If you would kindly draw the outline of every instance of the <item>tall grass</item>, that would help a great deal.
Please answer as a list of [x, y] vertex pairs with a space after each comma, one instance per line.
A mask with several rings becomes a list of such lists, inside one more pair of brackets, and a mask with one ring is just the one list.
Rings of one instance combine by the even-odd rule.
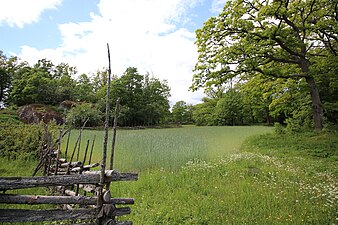
[[[338, 159], [337, 155], [338, 143], [338, 135], [334, 133], [286, 135], [276, 135], [271, 133], [271, 128], [265, 127], [186, 127], [174, 129], [125, 130], [118, 130], [115, 162], [117, 171], [139, 171], [140, 179], [135, 182], [112, 182], [111, 192], [114, 197], [130, 197], [135, 198], [135, 205], [131, 206], [133, 213], [120, 220], [133, 220], [135, 224], [220, 224], [295, 224], [337, 224], [338, 200]], [[86, 141], [96, 135], [96, 145], [94, 153], [95, 162], [101, 160], [103, 131], [86, 130], [83, 134], [81, 146], [83, 155]], [[24, 172], [24, 163], [13, 164], [13, 170], [1, 165], [6, 161], [0, 161], [0, 173], [11, 173], [16, 170]], [[69, 151], [73, 149], [78, 131], [74, 131]], [[65, 147], [65, 138], [62, 146]]]
[[[163, 168], [173, 170], [178, 169], [190, 160], [195, 159], [206, 160], [233, 153], [238, 151], [243, 140], [248, 137], [255, 134], [259, 134], [271, 131], [270, 127], [255, 126], [249, 127], [197, 127], [190, 126], [182, 128], [160, 129], [130, 130], [118, 130], [117, 133], [114, 164], [116, 169], [122, 171], [140, 171], [150, 169], [158, 169]], [[82, 137], [80, 159], [82, 160], [85, 147], [87, 140], [92, 140], [96, 134], [96, 142], [93, 155], [93, 160], [97, 162], [101, 161], [103, 138], [104, 132], [95, 130], [84, 130]], [[72, 136], [68, 152], [74, 149], [76, 139], [80, 131], [72, 131]], [[65, 149], [66, 143], [65, 137], [61, 148]], [[109, 150], [111, 145], [109, 141]]]
[[[270, 224], [319, 224], [337, 224], [338, 200], [337, 180], [338, 163], [334, 155], [327, 156], [327, 154], [338, 148], [337, 138], [334, 134], [326, 135], [299, 135], [295, 137], [290, 135], [278, 136], [271, 134], [256, 136], [245, 142], [240, 152], [222, 156], [218, 159], [210, 161], [198, 160], [189, 161], [180, 171], [158, 170], [141, 173], [141, 178], [138, 182], [122, 183], [113, 183], [112, 192], [115, 196], [133, 196], [136, 200], [136, 204], [132, 208], [132, 214], [127, 218], [133, 220], [137, 224]], [[319, 152], [328, 157], [313, 156], [308, 152]], [[313, 139], [317, 140], [314, 148], [310, 148]], [[304, 149], [295, 153], [302, 145]], [[323, 148], [319, 148], [322, 143]]]

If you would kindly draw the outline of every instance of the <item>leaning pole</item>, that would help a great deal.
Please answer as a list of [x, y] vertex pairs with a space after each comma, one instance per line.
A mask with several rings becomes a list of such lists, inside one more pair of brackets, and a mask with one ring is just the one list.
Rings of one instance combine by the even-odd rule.
[[[102, 155], [101, 169], [100, 180], [100, 186], [98, 192], [98, 206], [100, 211], [103, 206], [103, 193], [105, 174], [106, 165], [107, 151], [108, 139], [109, 121], [110, 101], [110, 97], [111, 69], [110, 52], [109, 48], [109, 44], [107, 42], [108, 60], [109, 65], [108, 70], [107, 93], [106, 98], [106, 108], [105, 121], [104, 128], [105, 132], [104, 137], [104, 141]], [[99, 217], [97, 220], [97, 224], [101, 224], [101, 220]]]

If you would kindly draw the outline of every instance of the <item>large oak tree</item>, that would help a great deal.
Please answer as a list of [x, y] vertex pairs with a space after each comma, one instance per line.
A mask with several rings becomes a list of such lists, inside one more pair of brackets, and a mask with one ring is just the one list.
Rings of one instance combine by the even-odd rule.
[[[216, 17], [212, 17], [205, 23], [203, 28], [196, 31], [199, 56], [195, 69], [192, 88], [196, 89], [203, 86], [219, 85], [234, 77], [244, 75], [244, 74], [254, 76], [258, 73], [268, 76], [283, 78], [305, 79], [312, 99], [313, 117], [316, 130], [322, 130], [323, 110], [321, 101], [316, 83], [317, 69], [321, 62], [329, 59], [334, 62], [338, 61], [337, 55], [338, 51], [338, 27], [337, 4], [336, 0], [229, 0], [220, 14]], [[337, 71], [337, 63], [333, 63], [328, 70]]]

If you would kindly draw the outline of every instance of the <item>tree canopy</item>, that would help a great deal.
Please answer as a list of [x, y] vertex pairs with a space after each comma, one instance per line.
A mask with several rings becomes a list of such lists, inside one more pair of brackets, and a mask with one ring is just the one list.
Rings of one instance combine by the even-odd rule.
[[[72, 109], [68, 118], [75, 116], [74, 121], [76, 126], [80, 126], [89, 117], [91, 117], [87, 124], [90, 126], [100, 126], [102, 121], [102, 116], [105, 109], [105, 103], [107, 84], [107, 69], [99, 70], [93, 75], [82, 74], [78, 75], [76, 68], [66, 63], [61, 63], [55, 66], [50, 60], [44, 59], [40, 60], [32, 66], [25, 62], [20, 62], [16, 57], [8, 58], [0, 51], [0, 102], [5, 102], [7, 106], [21, 106], [31, 104], [42, 104], [54, 106], [58, 108], [62, 102], [66, 101], [70, 102], [72, 106], [78, 105]], [[138, 73], [137, 68], [130, 67], [119, 77], [113, 74], [111, 85], [111, 105], [115, 106], [115, 102], [119, 97], [121, 106], [120, 115], [120, 125], [125, 126], [157, 125], [169, 120], [169, 107], [170, 88], [165, 80], [162, 81], [155, 77], [150, 77], [149, 74], [142, 75]]]
[[[231, 0], [226, 3], [222, 12], [216, 17], [212, 17], [204, 24], [203, 28], [196, 31], [199, 57], [195, 67], [192, 89], [196, 89], [203, 86], [218, 86], [235, 77], [249, 76], [254, 77], [261, 74], [267, 77], [302, 79], [307, 83], [312, 104], [314, 124], [316, 130], [322, 129], [323, 111], [322, 104], [316, 82], [317, 77], [321, 75], [325, 76], [329, 73], [337, 74], [338, 64], [338, 40], [337, 36], [338, 28], [337, 3], [333, 0], [280, 0], [276, 1], [268, 0]], [[329, 66], [326, 61], [332, 62]], [[329, 68], [324, 68], [324, 64]]]

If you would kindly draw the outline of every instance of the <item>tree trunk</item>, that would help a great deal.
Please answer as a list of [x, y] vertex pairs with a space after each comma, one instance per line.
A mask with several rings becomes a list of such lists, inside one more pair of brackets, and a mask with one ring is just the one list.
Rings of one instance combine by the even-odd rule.
[[267, 106], [264, 110], [266, 120], [266, 124], [269, 125], [271, 124], [271, 121], [269, 113], [269, 109]]
[[1, 85], [0, 88], [0, 101], [1, 103], [4, 97], [4, 89], [6, 88]]
[[308, 85], [312, 101], [312, 105], [313, 115], [314, 125], [315, 131], [321, 131], [323, 127], [323, 110], [320, 98], [318, 89], [317, 89], [314, 77], [310, 76], [305, 78]]

